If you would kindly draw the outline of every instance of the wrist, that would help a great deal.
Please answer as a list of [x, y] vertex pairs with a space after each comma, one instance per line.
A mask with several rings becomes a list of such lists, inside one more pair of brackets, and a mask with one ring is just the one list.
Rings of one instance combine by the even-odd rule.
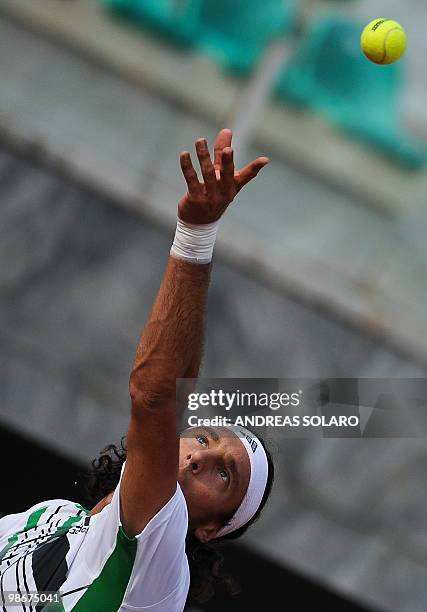
[[219, 220], [208, 224], [192, 224], [185, 222], [178, 218], [174, 240], [170, 252], [171, 256], [175, 257], [197, 264], [206, 264], [211, 262], [219, 223]]

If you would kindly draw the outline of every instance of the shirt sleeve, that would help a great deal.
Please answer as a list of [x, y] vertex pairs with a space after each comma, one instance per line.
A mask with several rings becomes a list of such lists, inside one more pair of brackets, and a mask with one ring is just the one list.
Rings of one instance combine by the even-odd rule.
[[[172, 497], [158, 513], [151, 519], [142, 532], [129, 540], [136, 540], [137, 546], [132, 570], [121, 609], [126, 610], [149, 610], [149, 612], [181, 612], [184, 607], [189, 587], [189, 572], [187, 558], [185, 552], [185, 542], [188, 526], [188, 516], [186, 502], [178, 482], [176, 490]], [[125, 464], [123, 464], [119, 483], [115, 490], [112, 500], [100, 513], [91, 517], [91, 525], [88, 533], [85, 559], [88, 569], [102, 566], [115, 548], [119, 531], [126, 537], [120, 517], [120, 490]]]

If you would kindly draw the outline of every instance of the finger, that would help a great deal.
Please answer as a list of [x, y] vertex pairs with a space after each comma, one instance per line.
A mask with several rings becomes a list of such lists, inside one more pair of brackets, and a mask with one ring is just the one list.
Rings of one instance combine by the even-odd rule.
[[227, 129], [222, 129], [219, 133], [215, 142], [214, 149], [214, 167], [221, 167], [221, 156], [223, 149], [228, 148], [226, 147], [231, 147], [232, 139], [232, 130], [225, 128]]
[[222, 151], [221, 162], [220, 187], [221, 191], [225, 193], [230, 192], [235, 189], [234, 178], [235, 169], [234, 164], [234, 159], [233, 148], [227, 147]]
[[204, 181], [208, 191], [212, 193], [217, 189], [217, 183], [215, 171], [214, 167], [212, 163], [207, 144], [207, 141], [204, 139], [200, 139], [196, 141], [196, 150], [200, 165]]
[[237, 186], [238, 191], [255, 178], [262, 168], [268, 164], [270, 160], [265, 157], [260, 157], [255, 160], [246, 166], [239, 172], [239, 176], [235, 179]]
[[201, 185], [198, 179], [197, 174], [193, 166], [190, 154], [188, 151], [183, 151], [180, 156], [180, 163], [183, 174], [188, 188], [188, 192], [193, 195], [199, 193], [201, 189]]

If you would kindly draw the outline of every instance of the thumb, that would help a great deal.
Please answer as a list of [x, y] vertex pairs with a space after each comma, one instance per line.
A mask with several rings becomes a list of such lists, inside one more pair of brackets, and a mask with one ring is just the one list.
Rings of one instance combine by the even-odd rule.
[[260, 157], [250, 163], [241, 170], [236, 178], [237, 188], [239, 192], [242, 188], [257, 176], [261, 169], [265, 167], [269, 162], [269, 158], [265, 157]]

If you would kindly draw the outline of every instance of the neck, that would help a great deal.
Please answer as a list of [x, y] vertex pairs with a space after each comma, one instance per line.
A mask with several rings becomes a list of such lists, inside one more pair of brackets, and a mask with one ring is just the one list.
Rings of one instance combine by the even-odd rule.
[[103, 508], [111, 502], [113, 496], [113, 492], [109, 494], [101, 500], [93, 507], [89, 513], [90, 515], [94, 515], [102, 511]]

